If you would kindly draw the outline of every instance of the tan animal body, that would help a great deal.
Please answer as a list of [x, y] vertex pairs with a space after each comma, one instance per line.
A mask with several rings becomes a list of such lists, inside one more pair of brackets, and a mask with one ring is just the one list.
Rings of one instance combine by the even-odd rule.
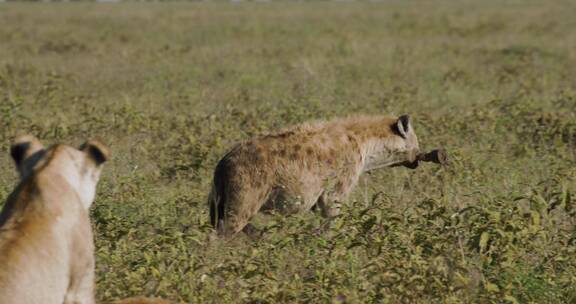
[[90, 141], [84, 144], [78, 149], [64, 145], [56, 145], [46, 148], [33, 136], [22, 136], [17, 138], [10, 151], [20, 174], [20, 182], [8, 198], [0, 215], [0, 304], [33, 304], [94, 303], [94, 246], [88, 211], [94, 199], [97, 184], [103, 164], [109, 157], [108, 149], [98, 142]]
[[287, 214], [308, 210], [317, 205], [324, 217], [333, 217], [339, 213], [339, 204], [345, 201], [356, 184], [362, 172], [400, 164], [413, 168], [417, 166], [419, 149], [418, 141], [407, 114], [399, 117], [381, 116], [361, 116], [311, 124], [304, 124], [270, 135], [254, 138], [236, 145], [220, 160], [215, 169], [213, 184], [209, 197], [211, 224], [215, 226], [220, 234], [230, 236], [242, 230], [254, 215], [261, 210], [274, 210]]

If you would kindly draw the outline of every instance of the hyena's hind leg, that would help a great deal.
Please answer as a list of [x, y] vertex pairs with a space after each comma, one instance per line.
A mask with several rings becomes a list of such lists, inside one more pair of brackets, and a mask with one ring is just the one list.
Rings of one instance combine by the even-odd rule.
[[228, 237], [232, 236], [243, 230], [254, 216], [258, 213], [263, 204], [265, 203], [268, 191], [264, 189], [252, 188], [242, 188], [233, 193], [229, 193], [229, 196], [224, 203], [223, 208], [217, 208], [224, 212], [223, 220], [219, 225], [217, 230], [219, 234]]
[[[241, 174], [235, 164], [227, 158], [223, 158], [218, 164], [215, 170], [212, 188], [208, 198], [209, 205], [210, 221], [218, 235], [228, 237], [232, 236], [241, 231], [249, 221], [259, 210], [265, 200], [267, 187], [262, 182], [263, 176], [258, 176], [260, 179], [247, 178], [245, 174]], [[254, 186], [258, 181], [260, 185], [258, 187]]]

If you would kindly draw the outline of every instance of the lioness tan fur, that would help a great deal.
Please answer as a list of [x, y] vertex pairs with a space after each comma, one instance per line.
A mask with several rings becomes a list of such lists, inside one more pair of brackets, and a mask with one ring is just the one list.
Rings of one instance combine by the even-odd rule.
[[361, 173], [378, 168], [401, 164], [413, 167], [417, 166], [416, 156], [419, 151], [418, 141], [407, 114], [399, 117], [383, 116], [360, 116], [310, 124], [305, 124], [284, 130], [278, 133], [250, 139], [235, 146], [220, 160], [215, 169], [212, 189], [209, 196], [211, 224], [216, 227], [219, 233], [228, 236], [233, 235], [243, 229], [254, 215], [261, 210], [276, 210], [286, 214], [309, 210], [316, 205], [320, 208], [323, 216], [332, 217], [339, 213], [339, 204], [345, 201], [357, 182]]
[[94, 249], [92, 232], [88, 214], [88, 210], [94, 199], [97, 184], [103, 164], [109, 157], [108, 148], [94, 140], [84, 144], [78, 149], [64, 145], [55, 145], [46, 149], [34, 136], [19, 136], [11, 147], [11, 153], [20, 174], [20, 182], [8, 198], [0, 215], [0, 304], [35, 304], [94, 303]]

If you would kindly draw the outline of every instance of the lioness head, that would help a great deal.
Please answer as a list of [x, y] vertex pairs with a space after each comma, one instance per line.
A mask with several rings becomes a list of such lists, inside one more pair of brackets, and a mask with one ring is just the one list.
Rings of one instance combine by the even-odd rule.
[[76, 148], [61, 144], [54, 145], [47, 148], [44, 147], [37, 138], [31, 135], [23, 135], [17, 137], [11, 147], [11, 155], [22, 180], [26, 179], [43, 170], [52, 170], [62, 175], [79, 196], [81, 201], [85, 208], [89, 208], [95, 198], [96, 186], [99, 179], [103, 163], [108, 159], [110, 154], [108, 148], [98, 141], [89, 141]]

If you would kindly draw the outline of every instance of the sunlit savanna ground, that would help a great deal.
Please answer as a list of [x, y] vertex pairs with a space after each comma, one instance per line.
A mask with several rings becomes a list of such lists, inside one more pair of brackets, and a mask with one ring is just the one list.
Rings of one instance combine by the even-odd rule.
[[[250, 3], [0, 4], [0, 167], [0, 202], [7, 198], [17, 180], [8, 152], [10, 139], [19, 131], [34, 133], [47, 143], [64, 142], [78, 145], [86, 138], [98, 138], [110, 145], [114, 158], [107, 164], [91, 214], [96, 235], [98, 300], [107, 301], [131, 295], [155, 295], [186, 303], [326, 303], [330, 302], [425, 303], [576, 303], [576, 3], [569, 1], [415, 1], [372, 3]], [[453, 161], [446, 168], [427, 164], [413, 171], [401, 168], [385, 169], [363, 178], [340, 217], [323, 230], [321, 217], [312, 213], [286, 218], [275, 216], [257, 218], [263, 237], [254, 241], [242, 236], [233, 242], [208, 241], [210, 230], [205, 202], [213, 168], [226, 149], [239, 140], [304, 121], [343, 116], [357, 113], [410, 114], [422, 148], [446, 147]]]

